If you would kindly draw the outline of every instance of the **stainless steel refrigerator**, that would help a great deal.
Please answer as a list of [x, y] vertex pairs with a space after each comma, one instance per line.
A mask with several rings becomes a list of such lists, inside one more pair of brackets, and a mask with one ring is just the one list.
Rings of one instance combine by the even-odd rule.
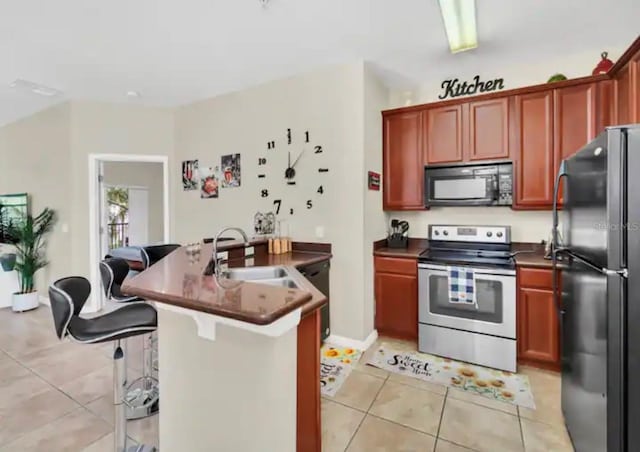
[[578, 452], [640, 451], [640, 292], [640, 125], [609, 128], [576, 154], [562, 162], [556, 185], [562, 183], [564, 200], [561, 212], [554, 206], [554, 227], [556, 231], [560, 215], [563, 231], [561, 240], [554, 239], [554, 265], [560, 274], [556, 283], [562, 295], [555, 297], [561, 318], [562, 370], [562, 410], [573, 445]]

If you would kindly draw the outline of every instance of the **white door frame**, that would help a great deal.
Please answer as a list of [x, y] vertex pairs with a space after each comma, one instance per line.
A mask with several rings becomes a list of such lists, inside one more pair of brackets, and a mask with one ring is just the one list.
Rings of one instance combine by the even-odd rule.
[[90, 280], [92, 288], [92, 293], [84, 311], [89, 312], [95, 312], [102, 308], [103, 301], [98, 263], [103, 257], [99, 255], [100, 245], [100, 234], [99, 230], [101, 222], [99, 216], [100, 184], [98, 180], [100, 162], [138, 162], [161, 163], [163, 167], [163, 239], [165, 243], [170, 243], [170, 218], [168, 156], [164, 155], [117, 154], [89, 154], [88, 158], [89, 198], [89, 246]]

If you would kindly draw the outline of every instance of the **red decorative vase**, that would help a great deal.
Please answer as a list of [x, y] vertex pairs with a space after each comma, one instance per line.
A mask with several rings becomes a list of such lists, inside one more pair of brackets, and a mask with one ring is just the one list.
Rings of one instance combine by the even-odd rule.
[[604, 74], [608, 72], [614, 64], [612, 61], [607, 58], [608, 54], [607, 52], [603, 52], [601, 55], [601, 60], [597, 65], [592, 72], [592, 75]]

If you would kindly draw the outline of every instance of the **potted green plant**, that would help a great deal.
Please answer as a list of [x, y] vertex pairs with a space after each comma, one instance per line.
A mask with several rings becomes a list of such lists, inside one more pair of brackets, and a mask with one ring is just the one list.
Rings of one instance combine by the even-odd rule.
[[46, 207], [40, 214], [34, 217], [28, 214], [18, 221], [9, 225], [7, 229], [7, 235], [15, 244], [17, 259], [15, 267], [19, 275], [20, 290], [12, 295], [12, 311], [20, 312], [38, 308], [38, 295], [34, 285], [34, 276], [37, 271], [47, 265], [44, 253], [46, 243], [44, 238], [52, 230], [56, 220], [55, 212]]

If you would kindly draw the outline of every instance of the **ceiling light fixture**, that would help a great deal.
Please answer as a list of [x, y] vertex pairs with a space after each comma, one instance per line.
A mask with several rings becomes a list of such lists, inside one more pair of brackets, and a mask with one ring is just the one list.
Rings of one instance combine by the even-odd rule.
[[439, 0], [439, 3], [450, 48], [452, 53], [456, 53], [476, 48], [478, 44], [476, 21], [476, 9], [475, 0]]
[[132, 90], [130, 90], [126, 92], [126, 96], [131, 99], [136, 99], [140, 97], [140, 93], [136, 91]]
[[62, 93], [61, 91], [56, 89], [22, 79], [18, 79], [12, 82], [8, 85], [12, 88], [30, 92], [36, 94], [47, 97], [53, 97], [58, 95]]

